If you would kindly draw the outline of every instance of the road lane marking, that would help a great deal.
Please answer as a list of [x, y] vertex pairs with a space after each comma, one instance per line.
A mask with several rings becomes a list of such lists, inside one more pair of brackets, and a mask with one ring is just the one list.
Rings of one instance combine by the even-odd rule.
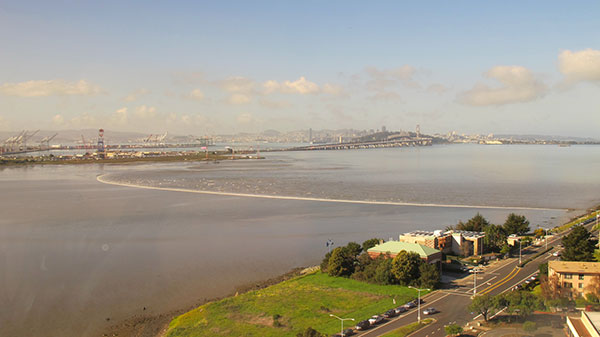
[[508, 282], [518, 274], [520, 270], [519, 268], [515, 267], [507, 276], [493, 285], [480, 292], [480, 294], [484, 295], [490, 292], [504, 284]]

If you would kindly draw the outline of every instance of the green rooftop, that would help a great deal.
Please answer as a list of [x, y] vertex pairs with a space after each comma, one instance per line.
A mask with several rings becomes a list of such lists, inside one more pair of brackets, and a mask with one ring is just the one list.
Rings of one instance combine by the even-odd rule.
[[369, 252], [381, 253], [384, 254], [388, 252], [391, 254], [397, 254], [403, 250], [409, 252], [414, 252], [420, 255], [420, 257], [425, 258], [441, 251], [420, 244], [404, 242], [396, 241], [389, 241], [382, 244], [377, 245], [367, 250]]

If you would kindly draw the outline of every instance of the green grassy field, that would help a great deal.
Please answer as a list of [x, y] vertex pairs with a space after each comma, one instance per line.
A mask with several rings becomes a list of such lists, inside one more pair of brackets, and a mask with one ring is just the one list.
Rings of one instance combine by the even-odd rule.
[[[320, 332], [330, 334], [339, 332], [340, 326], [339, 320], [328, 315], [333, 314], [345, 318], [354, 318], [356, 322], [346, 321], [345, 326], [349, 327], [360, 321], [416, 298], [416, 291], [400, 286], [385, 286], [368, 284], [348, 279], [331, 277], [321, 272], [311, 274], [292, 279], [260, 290], [250, 292], [203, 305], [187, 313], [177, 317], [170, 323], [166, 336], [170, 337], [179, 336], [293, 336], [310, 326]], [[393, 304], [394, 297], [397, 304]]]

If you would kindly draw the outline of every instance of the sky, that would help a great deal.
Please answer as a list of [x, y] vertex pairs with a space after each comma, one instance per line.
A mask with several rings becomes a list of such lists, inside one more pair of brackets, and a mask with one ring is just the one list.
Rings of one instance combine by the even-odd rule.
[[108, 130], [205, 135], [271, 130], [288, 131], [307, 129], [365, 129], [414, 130], [418, 123], [423, 133], [536, 134], [600, 138], [600, 1], [387, 1], [150, 1], [2, 1], [0, 10], [0, 131], [103, 128]]

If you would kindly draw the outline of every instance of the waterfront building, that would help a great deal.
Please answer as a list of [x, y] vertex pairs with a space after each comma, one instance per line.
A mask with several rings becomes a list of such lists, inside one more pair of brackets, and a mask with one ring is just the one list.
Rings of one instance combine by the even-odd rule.
[[476, 255], [481, 255], [483, 252], [483, 239], [486, 233], [480, 232], [455, 230], [445, 231], [438, 230], [434, 231], [417, 231], [401, 234], [398, 241], [410, 243], [415, 243], [439, 250], [446, 254], [451, 254], [467, 256]]
[[418, 253], [422, 260], [428, 263], [436, 263], [442, 261], [442, 252], [439, 250], [421, 244], [397, 241], [388, 241], [375, 246], [367, 250], [367, 252], [371, 258], [375, 258], [382, 254], [388, 254], [392, 259], [402, 251]]

